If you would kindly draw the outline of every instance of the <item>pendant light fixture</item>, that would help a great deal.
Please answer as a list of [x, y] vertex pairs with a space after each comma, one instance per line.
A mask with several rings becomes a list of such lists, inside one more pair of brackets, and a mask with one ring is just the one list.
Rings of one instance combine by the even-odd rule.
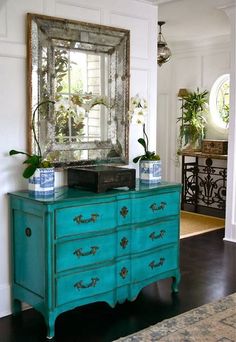
[[157, 59], [158, 65], [160, 66], [170, 60], [171, 54], [171, 52], [167, 45], [167, 44], [162, 34], [162, 30], [161, 32], [162, 26], [166, 23], [163, 21], [158, 21], [159, 28], [158, 39], [158, 44], [157, 48], [158, 52]]

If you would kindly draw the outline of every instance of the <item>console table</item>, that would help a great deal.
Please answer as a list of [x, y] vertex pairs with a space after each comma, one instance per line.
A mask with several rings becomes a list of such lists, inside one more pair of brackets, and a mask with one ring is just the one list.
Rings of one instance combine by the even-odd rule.
[[179, 262], [179, 221], [181, 185], [164, 182], [158, 185], [141, 185], [138, 181], [135, 190], [115, 189], [107, 192], [98, 194], [91, 192], [66, 187], [57, 189], [53, 198], [43, 200], [31, 198], [28, 191], [22, 191], [10, 193], [10, 213], [12, 233], [13, 271], [12, 281], [13, 313], [21, 311], [21, 302], [26, 302], [42, 313], [48, 328], [48, 338], [52, 338], [54, 334], [54, 326], [57, 316], [63, 312], [82, 305], [98, 301], [105, 301], [113, 308], [117, 302], [122, 303], [127, 299], [134, 300], [142, 288], [153, 282], [169, 277], [173, 277], [172, 290], [177, 292], [180, 279]]
[[[209, 154], [201, 152], [187, 151], [181, 151], [182, 159], [182, 182], [183, 188], [182, 195], [181, 208], [184, 209], [185, 204], [189, 204], [193, 205], [194, 211], [199, 213], [199, 207], [206, 207], [215, 210], [221, 211], [224, 213], [225, 209], [227, 178], [227, 167], [226, 163], [227, 159], [227, 155]], [[225, 161], [225, 165], [217, 166], [216, 164], [216, 160]], [[190, 156], [192, 160], [189, 161]]]

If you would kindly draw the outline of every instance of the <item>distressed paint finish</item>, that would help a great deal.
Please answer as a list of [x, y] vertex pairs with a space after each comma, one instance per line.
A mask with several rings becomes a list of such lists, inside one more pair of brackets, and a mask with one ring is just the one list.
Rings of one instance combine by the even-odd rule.
[[19, 311], [19, 302], [26, 302], [42, 313], [48, 328], [48, 337], [54, 337], [54, 326], [57, 316], [61, 313], [79, 306], [98, 301], [105, 301], [112, 307], [127, 300], [134, 300], [143, 287], [155, 281], [169, 277], [173, 278], [172, 291], [178, 291], [178, 284], [180, 280], [179, 261], [179, 235], [180, 185], [164, 182], [158, 185], [142, 185], [137, 182], [136, 190], [112, 190], [106, 193], [96, 194], [92, 192], [72, 189], [66, 187], [57, 189], [52, 199], [33, 199], [26, 190], [9, 194], [12, 232], [13, 272], [13, 309], [15, 313]]

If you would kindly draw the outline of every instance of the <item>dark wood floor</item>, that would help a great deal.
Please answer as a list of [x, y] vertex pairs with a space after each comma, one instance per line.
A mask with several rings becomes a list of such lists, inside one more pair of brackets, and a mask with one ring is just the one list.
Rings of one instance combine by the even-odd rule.
[[[236, 291], [236, 244], [223, 241], [224, 229], [181, 240], [180, 258], [182, 279], [178, 296], [171, 294], [170, 289], [171, 282], [169, 279], [155, 283], [145, 288], [134, 302], [127, 302], [112, 309], [105, 303], [95, 303], [63, 314], [58, 317], [56, 323], [56, 334], [55, 341], [60, 342], [109, 342], [154, 324], [165, 319], [179, 314], [204, 304], [221, 298]], [[10, 316], [0, 319], [0, 342], [40, 342], [45, 341], [46, 329], [42, 316], [36, 310], [31, 309], [23, 312], [17, 317]]]

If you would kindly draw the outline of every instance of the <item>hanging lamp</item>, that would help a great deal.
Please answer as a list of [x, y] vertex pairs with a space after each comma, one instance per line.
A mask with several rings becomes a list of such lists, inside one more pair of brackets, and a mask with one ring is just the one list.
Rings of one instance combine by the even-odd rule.
[[167, 45], [162, 33], [162, 25], [166, 24], [165, 23], [164, 21], [158, 21], [159, 29], [158, 38], [157, 51], [158, 49], [157, 62], [159, 66], [160, 66], [170, 60], [171, 56], [171, 52]]

